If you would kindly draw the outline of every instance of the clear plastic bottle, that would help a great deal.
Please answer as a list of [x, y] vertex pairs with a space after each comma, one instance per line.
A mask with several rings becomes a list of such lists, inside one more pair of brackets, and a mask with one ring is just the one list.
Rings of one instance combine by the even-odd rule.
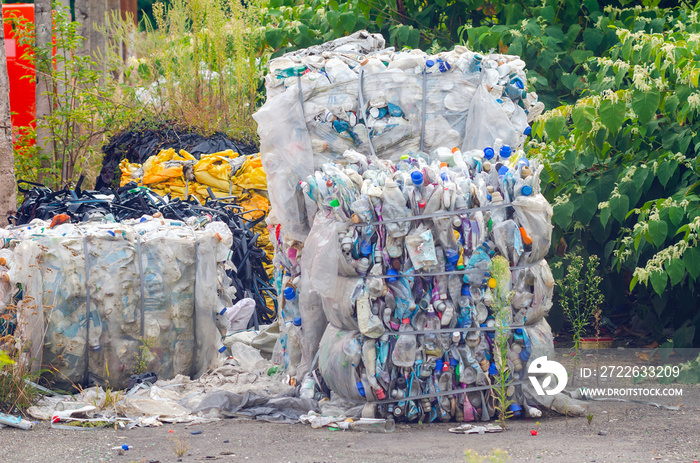
[[415, 334], [407, 334], [404, 332], [412, 330], [409, 318], [404, 318], [399, 329], [399, 336], [393, 351], [392, 354], [392, 360], [395, 365], [401, 367], [413, 367], [416, 357], [417, 342]]
[[291, 286], [289, 286], [284, 289], [283, 293], [286, 300], [284, 308], [286, 312], [292, 320], [293, 324], [297, 326], [301, 326], [302, 321], [298, 304], [298, 300], [295, 288]]
[[[434, 333], [425, 334], [424, 340], [425, 346], [424, 351], [427, 356], [442, 357], [443, 351], [438, 335]], [[427, 330], [436, 330], [440, 329], [440, 321], [432, 305], [428, 305], [427, 314], [424, 329]]]

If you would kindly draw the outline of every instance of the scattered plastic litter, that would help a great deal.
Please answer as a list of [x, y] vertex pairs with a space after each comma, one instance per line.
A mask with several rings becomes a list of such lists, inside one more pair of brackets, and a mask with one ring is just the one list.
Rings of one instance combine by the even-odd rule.
[[14, 416], [4, 413], [0, 413], [0, 425], [8, 426], [17, 428], [25, 430], [29, 430], [34, 427], [34, 423], [30, 421], [24, 419], [18, 416]]
[[502, 432], [503, 430], [502, 426], [492, 424], [480, 425], [463, 424], [457, 427], [448, 429], [450, 433], [463, 434], [478, 434], [493, 433]]

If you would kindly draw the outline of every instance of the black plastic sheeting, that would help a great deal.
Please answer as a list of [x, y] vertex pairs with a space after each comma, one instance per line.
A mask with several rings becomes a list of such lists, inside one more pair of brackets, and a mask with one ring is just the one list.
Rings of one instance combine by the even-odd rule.
[[101, 171], [96, 181], [95, 189], [99, 190], [103, 188], [118, 187], [121, 174], [119, 164], [126, 157], [129, 162], [143, 164], [150, 156], [158, 154], [161, 149], [173, 148], [177, 151], [184, 149], [198, 159], [203, 154], [210, 154], [230, 149], [243, 155], [256, 154], [259, 148], [253, 144], [230, 139], [225, 134], [218, 132], [206, 137], [191, 129], [178, 127], [171, 124], [149, 124], [143, 123], [114, 135], [102, 149], [105, 154], [103, 158]]
[[[242, 215], [250, 213], [235, 203], [236, 198], [209, 198], [203, 206], [195, 199], [185, 201], [178, 199], [168, 200], [133, 182], [117, 189], [103, 189], [99, 192], [81, 189], [82, 176], [74, 190], [65, 188], [56, 192], [41, 184], [18, 180], [18, 190], [24, 194], [24, 199], [16, 214], [8, 219], [14, 225], [24, 225], [34, 219], [51, 220], [58, 214], [67, 214], [73, 224], [105, 218], [119, 222], [129, 219], [135, 219], [160, 212], [165, 219], [184, 221], [192, 217], [205, 217], [226, 223], [233, 235], [232, 255], [231, 260], [238, 271], [228, 270], [227, 275], [232, 278], [239, 299], [250, 297], [256, 301], [256, 317], [251, 318], [249, 327], [272, 323], [277, 313], [266, 306], [265, 294], [276, 302], [276, 294], [269, 282], [263, 263], [269, 263], [269, 259], [263, 250], [257, 247], [258, 234], [252, 228], [265, 217], [254, 220], [245, 219]], [[114, 196], [106, 199], [105, 195]]]

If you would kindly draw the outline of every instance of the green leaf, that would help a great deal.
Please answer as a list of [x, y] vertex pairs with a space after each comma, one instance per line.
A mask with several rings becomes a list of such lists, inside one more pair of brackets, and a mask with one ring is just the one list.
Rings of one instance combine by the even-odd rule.
[[614, 103], [608, 99], [604, 99], [600, 104], [598, 111], [601, 121], [608, 129], [614, 135], [621, 127], [625, 117], [625, 104], [624, 100], [620, 99]]
[[697, 384], [700, 380], [700, 374], [697, 370], [690, 368], [692, 369], [680, 370], [677, 380], [678, 383], [689, 384]]
[[636, 170], [633, 176], [632, 180], [634, 184], [638, 190], [642, 190], [645, 181], [649, 173], [650, 168], [643, 166], [645, 167], [639, 166]]
[[350, 33], [354, 31], [354, 27], [356, 23], [357, 18], [355, 13], [351, 12], [346, 12], [339, 15], [339, 21], [341, 25], [345, 31]]
[[552, 141], [556, 141], [558, 140], [565, 125], [566, 119], [562, 116], [556, 116], [548, 119], [545, 124], [545, 130], [549, 139]]
[[554, 8], [552, 6], [548, 6], [546, 7], [540, 8], [539, 15], [544, 19], [551, 24], [552, 23], [554, 22], [555, 12]]
[[594, 56], [594, 52], [587, 50], [574, 50], [571, 54], [571, 56], [576, 64], [579, 64], [585, 62], [590, 57]]
[[659, 106], [660, 98], [660, 93], [658, 89], [654, 88], [648, 91], [643, 91], [635, 90], [633, 93], [631, 103], [632, 108], [637, 115], [640, 123], [645, 124], [651, 120]]
[[611, 214], [611, 210], [610, 206], [608, 206], [601, 209], [600, 216], [600, 220], [604, 228], [606, 226]]
[[693, 247], [687, 249], [684, 253], [683, 257], [683, 261], [686, 269], [692, 278], [696, 281], [700, 275], [700, 248]]
[[666, 222], [662, 220], [653, 220], [648, 223], [648, 232], [652, 243], [657, 247], [661, 247], [665, 241], [668, 231], [668, 226]]
[[265, 31], [265, 41], [269, 47], [275, 50], [279, 48], [283, 40], [285, 35], [285, 31], [280, 28], [270, 28]]
[[669, 217], [673, 225], [676, 226], [681, 222], [684, 216], [684, 209], [678, 206], [673, 206], [669, 208]]
[[679, 97], [674, 94], [675, 95], [671, 95], [665, 99], [664, 106], [665, 111], [670, 114], [674, 114], [675, 113], [679, 103]]
[[586, 189], [582, 195], [577, 195], [573, 201], [576, 207], [575, 213], [578, 220], [584, 225], [589, 223], [597, 211], [598, 201], [595, 191], [591, 189]]
[[682, 279], [685, 273], [685, 267], [681, 259], [673, 259], [665, 263], [665, 268], [670, 278], [670, 282], [672, 287], [678, 284]]
[[658, 271], [651, 274], [650, 279], [653, 288], [656, 293], [660, 296], [662, 295], [666, 287], [668, 279], [667, 273], [662, 271]]
[[582, 132], [587, 133], [592, 129], [592, 122], [595, 117], [595, 112], [594, 108], [589, 107], [585, 106], [576, 106], [572, 111], [572, 118], [574, 127]]
[[569, 27], [569, 28], [566, 33], [566, 39], [570, 42], [574, 42], [578, 36], [581, 30], [581, 26], [578, 24], [574, 24]]
[[587, 49], [595, 52], [597, 48], [603, 40], [603, 34], [599, 29], [589, 27], [584, 30], [583, 35], [583, 41]]
[[675, 161], [669, 160], [667, 159], [660, 163], [657, 168], [657, 177], [664, 188], [675, 171], [677, 164]]
[[619, 222], [623, 222], [627, 213], [629, 209], [629, 198], [625, 195], [618, 195], [620, 196], [611, 197], [609, 202], [612, 216]]
[[674, 334], [673, 339], [674, 348], [687, 348], [692, 347], [692, 342], [694, 337], [695, 331], [695, 325], [690, 324], [690, 320], [686, 320], [681, 327], [676, 330]]
[[564, 202], [566, 203], [558, 204], [553, 206], [553, 221], [560, 227], [565, 230], [571, 223], [574, 210], [574, 204], [570, 201]]

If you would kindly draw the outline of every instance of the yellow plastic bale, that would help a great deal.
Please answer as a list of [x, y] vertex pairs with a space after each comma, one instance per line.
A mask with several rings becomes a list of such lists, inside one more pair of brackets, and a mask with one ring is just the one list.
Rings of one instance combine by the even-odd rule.
[[240, 155], [230, 150], [226, 151], [202, 156], [199, 161], [195, 164], [194, 169], [195, 177], [199, 183], [228, 192], [230, 186], [231, 166], [229, 161], [238, 157]]
[[260, 154], [248, 157], [239, 171], [232, 181], [237, 185], [244, 189], [252, 189], [267, 190], [267, 184], [266, 175], [263, 169]]

